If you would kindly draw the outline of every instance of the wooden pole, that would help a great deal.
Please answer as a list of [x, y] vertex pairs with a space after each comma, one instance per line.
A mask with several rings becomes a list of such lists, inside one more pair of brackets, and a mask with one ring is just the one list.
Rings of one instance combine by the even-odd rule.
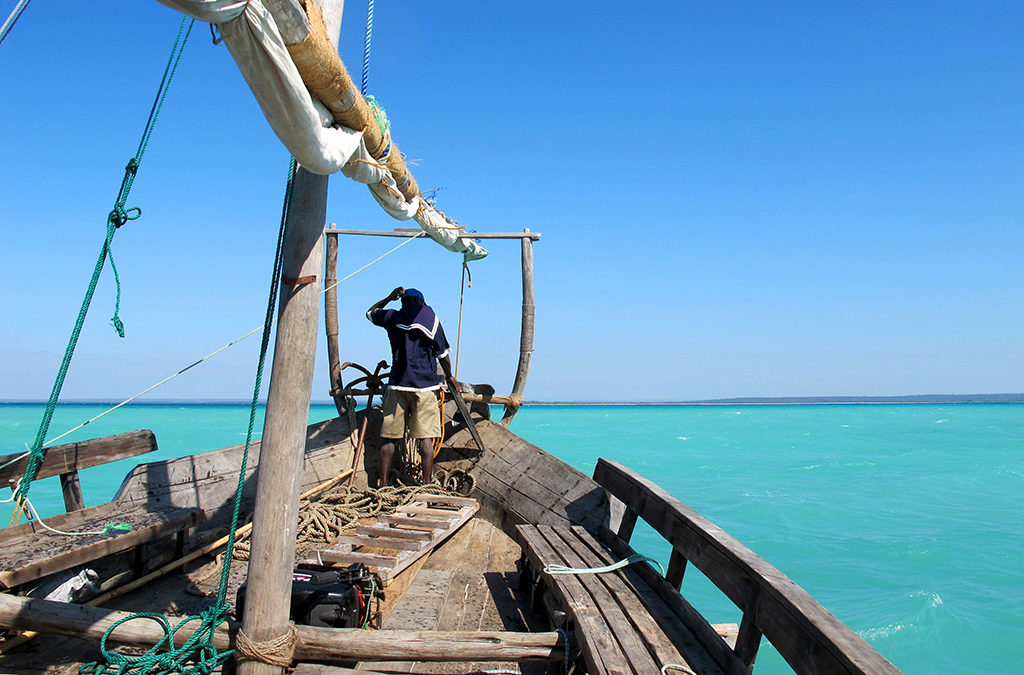
[[338, 234], [326, 234], [325, 246], [326, 255], [324, 279], [325, 289], [324, 298], [325, 328], [327, 341], [331, 394], [334, 401], [339, 415], [344, 415], [349, 412], [341, 392], [342, 387], [339, 336], [338, 305], [336, 284], [337, 278]]
[[[299, 507], [299, 498], [315, 357], [319, 304], [319, 283], [323, 259], [322, 232], [326, 209], [327, 177], [314, 174], [300, 168], [295, 175], [284, 243], [281, 293], [274, 356], [264, 430], [261, 442], [248, 577], [248, 601], [245, 606], [243, 629], [251, 641], [262, 642], [287, 633]], [[239, 664], [239, 675], [277, 675], [283, 671], [280, 667], [254, 662]]]
[[512, 391], [510, 395], [511, 403], [506, 405], [500, 424], [504, 427], [508, 426], [522, 402], [522, 398], [528, 376], [533, 349], [534, 327], [533, 257], [532, 239], [529, 235], [529, 229], [524, 229], [524, 235], [521, 239], [522, 279], [523, 296], [520, 351], [519, 361]]
[[[314, 174], [300, 167], [295, 175], [283, 246], [281, 291], [274, 356], [264, 429], [261, 444], [247, 581], [248, 593], [242, 628], [251, 641], [262, 642], [287, 634], [299, 512], [299, 498], [315, 357], [323, 265], [323, 232], [326, 216], [328, 177]], [[260, 662], [247, 661], [239, 664], [238, 675], [281, 675], [283, 668]], [[342, 2], [332, 2], [326, 8], [327, 22], [336, 31], [328, 37], [336, 46]], [[276, 7], [269, 7], [277, 22], [284, 23]], [[295, 6], [294, 0], [288, 0], [279, 4]]]
[[[421, 631], [344, 629], [322, 628], [298, 625], [294, 659], [300, 662], [366, 661], [438, 661], [442, 662], [519, 661], [561, 661], [564, 657], [564, 643], [559, 633]], [[25, 629], [51, 634], [66, 635], [97, 643], [113, 624], [132, 615], [128, 612], [0, 594], [0, 625], [13, 629]], [[129, 621], [118, 626], [110, 635], [107, 642], [150, 647], [164, 638], [164, 629], [153, 621]], [[237, 622], [226, 622], [214, 632], [213, 641], [218, 650], [232, 649]], [[199, 621], [182, 627], [175, 636], [175, 644], [181, 645], [199, 626]], [[248, 661], [238, 665], [239, 669], [255, 662]]]

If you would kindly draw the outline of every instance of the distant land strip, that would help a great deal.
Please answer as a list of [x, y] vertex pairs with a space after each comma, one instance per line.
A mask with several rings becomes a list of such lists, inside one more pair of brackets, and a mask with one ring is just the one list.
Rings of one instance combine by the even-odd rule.
[[[585, 406], [713, 406], [754, 405], [863, 405], [896, 404], [1017, 404], [1024, 403], [1024, 393], [1001, 393], [997, 394], [935, 394], [892, 396], [815, 396], [793, 397], [742, 397], [718, 399], [671, 401], [596, 401], [581, 400], [561, 401], [525, 401], [524, 406], [563, 406], [572, 405]], [[249, 405], [251, 401], [222, 399], [145, 399], [134, 401], [131, 405]], [[121, 402], [111, 399], [68, 399], [60, 403], [79, 405], [113, 405]], [[0, 399], [0, 404], [25, 404], [34, 405], [45, 404], [47, 400], [35, 399]], [[332, 400], [312, 401], [310, 405], [334, 405]], [[265, 401], [260, 401], [260, 405], [265, 405]]]
[[647, 405], [651, 406], [666, 405], [692, 406], [771, 405], [871, 405], [894, 404], [1015, 404], [1024, 403], [1024, 393], [1004, 393], [1002, 394], [957, 394], [943, 395], [939, 394], [888, 396], [817, 396], [795, 397], [745, 397], [684, 401], [607, 402], [603, 401], [527, 401], [523, 405]]

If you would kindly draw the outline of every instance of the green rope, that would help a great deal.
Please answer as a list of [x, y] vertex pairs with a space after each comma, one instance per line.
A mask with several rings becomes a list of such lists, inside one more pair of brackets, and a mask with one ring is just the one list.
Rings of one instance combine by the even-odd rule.
[[[108, 258], [115, 279], [116, 293], [114, 314], [111, 320], [120, 337], [124, 338], [124, 327], [119, 315], [121, 290], [119, 277], [111, 250], [111, 243], [116, 229], [129, 220], [137, 219], [141, 214], [141, 209], [133, 207], [126, 210], [124, 206], [143, 154], [149, 142], [155, 124], [194, 21], [184, 17], [180, 26], [137, 151], [126, 167], [124, 177], [113, 210], [108, 214], [105, 238], [57, 375], [21, 480], [18, 485], [17, 496], [19, 504], [27, 498], [31, 482], [35, 479], [44, 457], [42, 448], [69, 366], [105, 262]], [[187, 20], [189, 24], [183, 39], [181, 35]]]
[[601, 567], [579, 568], [574, 568], [559, 564], [550, 564], [546, 566], [543, 571], [551, 575], [572, 574], [597, 574], [610, 572], [640, 561], [647, 561], [656, 565], [664, 576], [664, 570], [660, 563], [656, 560], [638, 553], [634, 553], [626, 558], [617, 562]]
[[390, 129], [390, 122], [384, 109], [376, 100], [374, 96], [370, 95], [365, 98], [368, 105], [381, 133], [382, 137], [387, 137]]
[[[246, 469], [254, 429], [260, 391], [281, 275], [283, 244], [293, 190], [296, 163], [293, 157], [290, 164], [261, 345], [254, 386], [247, 434], [236, 489], [229, 535], [216, 603], [199, 614], [188, 617], [173, 627], [163, 615], [154, 613], [138, 613], [114, 623], [102, 637], [100, 648], [105, 664], [99, 661], [82, 665], [79, 671], [81, 675], [121, 675], [171, 673], [180, 673], [184, 675], [208, 675], [219, 668], [235, 651], [218, 652], [212, 642], [217, 627], [227, 620], [226, 597], [241, 505]], [[107, 649], [106, 642], [111, 633], [119, 624], [136, 619], [155, 620], [165, 631], [164, 637], [142, 655], [130, 656]], [[198, 630], [180, 647], [175, 647], [173, 636], [182, 626], [197, 620], [201, 622]]]

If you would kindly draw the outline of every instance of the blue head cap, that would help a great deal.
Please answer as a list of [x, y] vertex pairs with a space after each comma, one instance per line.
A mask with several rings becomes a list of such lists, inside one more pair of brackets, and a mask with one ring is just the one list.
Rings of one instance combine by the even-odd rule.
[[417, 298], [425, 303], [424, 297], [421, 291], [413, 288], [407, 288], [404, 293], [404, 297], [410, 297]]

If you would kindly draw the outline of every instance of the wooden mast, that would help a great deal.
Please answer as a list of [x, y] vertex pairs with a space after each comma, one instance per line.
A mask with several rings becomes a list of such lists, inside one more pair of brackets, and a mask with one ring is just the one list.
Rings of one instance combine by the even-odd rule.
[[[281, 289], [276, 338], [265, 424], [261, 445], [243, 630], [256, 644], [289, 634], [289, 613], [299, 508], [299, 497], [316, 348], [323, 263], [323, 230], [325, 221], [328, 177], [314, 174], [300, 167], [295, 175], [284, 240]], [[287, 45], [301, 41], [310, 28], [298, 0], [269, 0], [266, 5], [273, 15]], [[245, 661], [238, 664], [239, 675], [281, 675], [283, 668], [258, 661]], [[323, 10], [330, 37], [336, 47], [343, 1], [337, 0]]]
[[529, 371], [533, 348], [534, 328], [533, 257], [532, 239], [527, 227], [521, 240], [522, 282], [522, 292], [523, 298], [522, 309], [521, 335], [519, 360], [509, 403], [506, 404], [502, 419], [499, 423], [506, 428], [522, 404], [522, 399]]

